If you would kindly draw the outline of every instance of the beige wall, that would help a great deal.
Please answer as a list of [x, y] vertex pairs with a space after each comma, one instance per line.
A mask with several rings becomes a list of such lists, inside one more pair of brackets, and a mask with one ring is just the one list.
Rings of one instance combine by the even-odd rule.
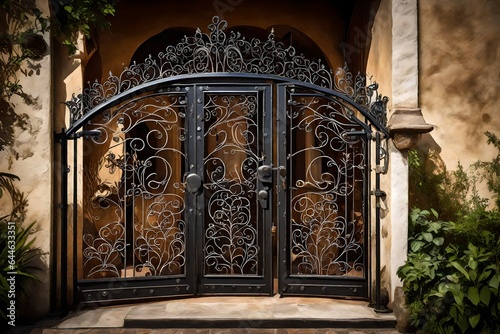
[[392, 11], [391, 0], [382, 0], [375, 16], [374, 17], [374, 23], [372, 29], [372, 36], [370, 50], [367, 63], [367, 75], [379, 84], [379, 93], [389, 97], [388, 109], [392, 111], [392, 68], [387, 64], [391, 64], [392, 52]]
[[[28, 307], [24, 310], [18, 311], [16, 318], [17, 324], [23, 318], [27, 319], [34, 318], [49, 312], [49, 295], [50, 281], [49, 256], [51, 235], [52, 209], [52, 179], [53, 163], [52, 154], [53, 142], [51, 108], [51, 74], [52, 67], [50, 53], [33, 62], [40, 66], [39, 71], [28, 77], [18, 72], [18, 78], [28, 99], [23, 99], [18, 96], [13, 96], [11, 101], [15, 106], [16, 114], [26, 114], [27, 125], [25, 130], [16, 127], [14, 135], [15, 139], [13, 145], [0, 152], [0, 171], [15, 174], [22, 180], [15, 182], [19, 190], [24, 193], [28, 201], [27, 213], [24, 226], [36, 221], [35, 246], [45, 253], [36, 264], [41, 270], [36, 272], [36, 276], [40, 279], [41, 283], [34, 283], [29, 290]], [[48, 15], [48, 2], [40, 0], [37, 4], [44, 14]], [[44, 38], [50, 51], [50, 40], [49, 35], [45, 33]], [[4, 214], [1, 208], [0, 215]]]
[[466, 167], [478, 159], [488, 161], [493, 157], [494, 151], [486, 142], [485, 131], [491, 131], [500, 136], [500, 96], [499, 92], [500, 84], [500, 3], [496, 0], [419, 0], [419, 65], [420, 105], [426, 121], [436, 126], [427, 144], [439, 152], [448, 169], [455, 169], [458, 161]]

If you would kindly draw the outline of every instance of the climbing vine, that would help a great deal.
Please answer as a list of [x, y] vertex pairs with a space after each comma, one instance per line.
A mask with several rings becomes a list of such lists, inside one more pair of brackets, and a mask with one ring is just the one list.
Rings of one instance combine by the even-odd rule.
[[115, 11], [116, 1], [108, 0], [50, 0], [52, 16], [51, 25], [54, 35], [58, 37], [62, 44], [66, 45], [71, 55], [77, 51], [75, 43], [76, 33], [81, 32], [87, 39], [91, 38], [92, 30], [97, 29], [110, 28], [110, 24], [107, 18], [115, 15]]

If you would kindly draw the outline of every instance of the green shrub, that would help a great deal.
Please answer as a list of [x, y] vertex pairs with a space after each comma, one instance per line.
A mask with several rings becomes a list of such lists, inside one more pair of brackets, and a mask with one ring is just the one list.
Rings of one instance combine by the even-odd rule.
[[500, 241], [498, 229], [500, 214], [493, 214], [487, 218], [498, 220], [479, 231], [475, 231], [473, 241], [456, 243], [458, 237], [473, 230], [469, 226], [438, 220], [438, 214], [433, 210], [424, 210], [414, 209], [410, 216], [412, 235], [409, 240], [410, 249], [406, 263], [396, 272], [403, 281], [403, 288], [409, 308], [413, 326], [425, 333], [498, 333], [500, 329], [500, 295], [499, 291], [500, 271]]
[[493, 145], [497, 150], [497, 155], [492, 160], [487, 162], [479, 161], [473, 164], [473, 168], [478, 171], [481, 180], [486, 182], [489, 190], [493, 193], [493, 197], [496, 208], [496, 210], [500, 210], [500, 139], [494, 134], [490, 132], [484, 132], [488, 139], [487, 143]]
[[[14, 182], [19, 180], [18, 176], [8, 173], [0, 172], [0, 199], [5, 195], [9, 195], [12, 206], [9, 213], [0, 213], [0, 317], [7, 321], [6, 309], [10, 304], [11, 300], [15, 299], [17, 310], [27, 298], [26, 293], [29, 285], [38, 280], [33, 274], [37, 268], [34, 265], [34, 260], [40, 256], [41, 252], [39, 248], [34, 247], [35, 238], [31, 238], [34, 228], [35, 223], [32, 223], [28, 226], [24, 228], [21, 226], [24, 221], [26, 212], [27, 201], [23, 193], [15, 186]], [[15, 277], [15, 296], [10, 293], [10, 285], [7, 280], [9, 277]]]
[[[30, 238], [35, 223], [30, 224], [27, 228], [20, 227], [17, 223], [10, 223], [5, 220], [0, 220], [0, 311], [0, 315], [5, 321], [7, 318], [5, 312], [10, 303], [10, 300], [14, 297], [16, 301], [16, 306], [26, 301], [26, 296], [27, 287], [33, 282], [39, 280], [32, 274], [37, 268], [33, 265], [33, 261], [40, 256], [40, 250], [32, 246], [36, 238]], [[7, 279], [13, 276], [10, 272], [15, 272], [15, 297], [9, 295], [10, 286]], [[10, 234], [15, 242], [15, 249], [12, 250], [9, 246], [9, 231], [14, 234]], [[11, 264], [10, 260], [14, 260], [15, 264]]]

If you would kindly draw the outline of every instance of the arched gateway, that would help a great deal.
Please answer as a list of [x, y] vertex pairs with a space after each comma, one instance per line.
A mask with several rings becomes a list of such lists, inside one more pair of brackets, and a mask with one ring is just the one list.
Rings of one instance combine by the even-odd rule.
[[[275, 40], [272, 31], [267, 40], [247, 40], [235, 32], [225, 34], [226, 22], [215, 16], [207, 34], [200, 31], [139, 64], [134, 64], [102, 84], [95, 83], [68, 103], [70, 111], [70, 127], [61, 134], [63, 165], [67, 164], [68, 141], [73, 140], [72, 164], [80, 170], [73, 173], [71, 192], [72, 220], [63, 209], [63, 225], [73, 226], [74, 240], [72, 275], [81, 302], [140, 299], [151, 297], [216, 294], [266, 294], [340, 296], [368, 299], [373, 263], [379, 261], [379, 254], [371, 256], [372, 215], [377, 225], [379, 217], [377, 209], [372, 213], [372, 202], [384, 193], [379, 190], [379, 175], [383, 168], [372, 167], [372, 158], [378, 166], [385, 153], [379, 142], [387, 136], [385, 107], [388, 100], [378, 95], [376, 84], [365, 85], [364, 76], [353, 77], [345, 67], [333, 73], [321, 62], [308, 59]], [[63, 202], [68, 199], [68, 186], [63, 179]], [[371, 171], [376, 169], [375, 186], [371, 185]]]

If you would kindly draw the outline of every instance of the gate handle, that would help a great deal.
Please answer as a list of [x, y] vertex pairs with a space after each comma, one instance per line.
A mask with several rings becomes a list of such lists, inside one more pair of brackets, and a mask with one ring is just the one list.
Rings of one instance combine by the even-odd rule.
[[200, 193], [201, 191], [202, 185], [202, 181], [201, 177], [197, 174], [193, 173], [191, 173], [186, 176], [185, 182], [186, 180], [186, 187], [187, 191], [193, 194]]
[[277, 170], [279, 174], [279, 176], [281, 183], [282, 188], [285, 190], [287, 189], [287, 170], [285, 166], [274, 167], [271, 165], [263, 165], [259, 167], [258, 166], [257, 173], [258, 180], [266, 185], [272, 183], [273, 181], [273, 171]]
[[263, 183], [272, 183], [273, 175], [273, 167], [269, 165], [263, 165], [257, 168], [257, 176], [260, 182], [261, 181]]

